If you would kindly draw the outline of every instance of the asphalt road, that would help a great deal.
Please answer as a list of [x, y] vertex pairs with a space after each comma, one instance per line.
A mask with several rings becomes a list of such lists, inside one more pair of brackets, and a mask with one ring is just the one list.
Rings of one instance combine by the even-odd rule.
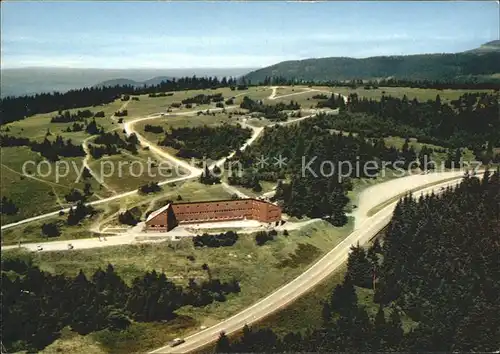
[[[158, 113], [149, 116], [128, 121], [123, 124], [127, 136], [135, 132], [143, 146], [149, 146], [151, 150], [160, 156], [180, 166], [189, 173], [177, 178], [160, 182], [159, 185], [174, 183], [198, 177], [202, 172], [202, 170], [190, 165], [186, 162], [170, 155], [155, 145], [151, 143], [139, 134], [133, 129], [133, 125], [140, 121], [156, 119], [163, 117], [168, 117], [169, 113], [162, 114]], [[4, 230], [27, 223], [58, 215], [60, 211], [68, 212], [70, 208], [67, 208], [39, 215], [1, 226], [0, 230]], [[122, 193], [88, 203], [90, 205], [97, 205], [105, 203], [125, 197], [137, 194], [137, 189], [131, 191]], [[263, 128], [252, 127], [253, 132], [252, 137], [239, 149], [243, 150], [252, 143], [253, 143], [263, 130]], [[170, 113], [173, 115], [192, 115], [197, 113], [197, 111], [188, 111], [186, 112], [180, 112]], [[280, 123], [286, 124], [312, 117], [313, 115], [300, 118], [295, 120]], [[220, 167], [223, 164], [226, 158], [224, 158], [214, 163]], [[238, 107], [239, 106], [227, 106], [226, 110]], [[221, 108], [214, 108], [209, 111], [217, 111], [222, 110]], [[233, 153], [228, 156], [234, 156], [234, 151]], [[99, 177], [94, 178], [99, 181]], [[234, 97], [242, 95], [240, 94]]]
[[[207, 345], [216, 340], [222, 331], [229, 334], [241, 329], [245, 324], [249, 325], [267, 316], [290, 303], [308, 291], [324, 279], [347, 260], [351, 245], [358, 243], [363, 244], [368, 241], [387, 225], [391, 218], [397, 202], [393, 202], [371, 217], [366, 219], [360, 227], [353, 232], [339, 244], [302, 274], [273, 293], [237, 314], [213, 326], [185, 338], [185, 343], [175, 347], [165, 346], [149, 353], [185, 353], [193, 351]], [[433, 191], [439, 193], [441, 188], [457, 184], [461, 178], [422, 189], [419, 193], [427, 194]]]
[[[363, 191], [360, 195], [356, 211], [351, 215], [355, 217], [355, 228], [363, 227], [364, 221], [368, 218], [367, 214], [374, 208], [409, 190], [417, 188], [422, 188], [431, 184], [443, 182], [448, 180], [453, 177], [459, 178], [462, 174], [458, 172], [445, 172], [443, 173], [435, 173], [424, 175], [414, 175], [391, 180], [371, 186]], [[128, 232], [121, 235], [117, 235], [113, 232], [104, 232], [100, 231], [101, 236], [110, 236], [105, 239], [96, 237], [82, 239], [28, 243], [21, 246], [36, 252], [38, 244], [42, 246], [44, 251], [56, 251], [67, 250], [67, 243], [72, 243], [75, 249], [83, 249], [113, 246], [127, 244], [131, 244], [136, 242], [136, 236], [148, 236], [141, 233]], [[302, 222], [297, 223], [287, 223], [282, 227], [290, 231], [292, 226], [300, 227], [306, 224]], [[122, 195], [118, 195], [109, 198], [93, 202], [91, 204], [105, 203], [111, 199], [117, 199]], [[3, 246], [1, 250], [6, 250], [19, 247], [16, 245], [10, 246]], [[175, 232], [171, 231], [168, 235], [177, 236]], [[235, 191], [231, 189], [227, 192], [234, 193]], [[176, 181], [172, 180], [164, 183]], [[186, 236], [181, 233], [180, 236]], [[419, 191], [416, 195], [420, 195]]]
[[[263, 299], [243, 311], [216, 325], [187, 337], [185, 343], [173, 348], [166, 346], [153, 351], [150, 353], [185, 353], [202, 347], [217, 339], [221, 331], [230, 334], [240, 329], [246, 324], [250, 324], [265, 317], [288, 304], [309, 290], [329, 275], [347, 259], [351, 245], [358, 243], [362, 244], [368, 241], [388, 223], [397, 202], [393, 202], [371, 217], [365, 217], [357, 227], [355, 231], [301, 275]], [[1, 230], [47, 217], [57, 215], [60, 211], [56, 211], [23, 220], [18, 222], [2, 226]], [[461, 179], [457, 176], [457, 180], [446, 182], [422, 189], [418, 193], [429, 193], [433, 190], [436, 194], [444, 187], [455, 184]], [[116, 244], [130, 243], [129, 236], [114, 236], [103, 242], [102, 246]], [[136, 190], [88, 203], [93, 206], [138, 193]], [[165, 184], [192, 178], [200, 173], [199, 170], [191, 167], [189, 175], [160, 183]], [[45, 250], [64, 248], [68, 243], [77, 241], [56, 241], [44, 246]], [[128, 134], [133, 132], [132, 124], [140, 120], [157, 118], [161, 115], [156, 115], [125, 123], [125, 128]], [[255, 140], [262, 130], [255, 128], [252, 137], [245, 147]], [[156, 148], [145, 139], [139, 136], [139, 140], [145, 145]], [[275, 97], [277, 88], [273, 87], [273, 92], [269, 98], [273, 99], [282, 97]], [[316, 115], [314, 114], [293, 121], [305, 119]], [[407, 189], [415, 189], [415, 182]], [[159, 149], [158, 153], [162, 155], [167, 154]], [[171, 155], [162, 157], [172, 159]], [[421, 185], [429, 184], [425, 180]], [[180, 114], [188, 114], [193, 112], [184, 112]], [[386, 200], [391, 197], [385, 194]], [[290, 121], [282, 124], [294, 122]]]

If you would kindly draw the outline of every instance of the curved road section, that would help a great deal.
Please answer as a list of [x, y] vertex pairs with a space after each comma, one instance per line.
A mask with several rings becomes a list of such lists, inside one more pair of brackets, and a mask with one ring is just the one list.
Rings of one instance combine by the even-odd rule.
[[[136, 119], [124, 122], [123, 126], [126, 134], [129, 135], [135, 133], [142, 146], [147, 146], [155, 153], [159, 156], [181, 167], [186, 173], [182, 173], [180, 177], [160, 182], [159, 185], [169, 184], [191, 179], [198, 177], [203, 171], [188, 163], [169, 154], [147, 140], [141, 135], [133, 129], [134, 124], [140, 121], [157, 119], [163, 117], [167, 117], [170, 115], [194, 115], [198, 111], [183, 112], [166, 114], [164, 113], [153, 114], [146, 117]], [[4, 230], [27, 223], [58, 215], [61, 212], [68, 212], [70, 208], [63, 209], [39, 215], [1, 226], [0, 229]], [[105, 203], [125, 197], [137, 194], [137, 189], [131, 191], [115, 195], [100, 200], [86, 203], [90, 205], [97, 205]], [[243, 150], [257, 139], [264, 129], [263, 127], [254, 127], [244, 123], [243, 125], [253, 130], [252, 136], [239, 150]], [[308, 116], [278, 123], [279, 124], [287, 124], [292, 123], [309, 118], [314, 116], [314, 114]], [[229, 156], [221, 159], [210, 166], [211, 169], [214, 165], [221, 166], [228, 157], [232, 157], [235, 152], [232, 152]], [[226, 185], [226, 188], [230, 188], [231, 193], [240, 193]], [[239, 107], [238, 106], [226, 106], [226, 110]], [[209, 111], [220, 111], [220, 108], [214, 108]], [[98, 182], [99, 178], [95, 177]]]
[[[246, 324], [250, 324], [264, 318], [272, 313], [285, 306], [311, 289], [323, 280], [347, 260], [351, 245], [358, 243], [362, 245], [372, 238], [389, 223], [394, 209], [398, 202], [396, 201], [385, 207], [373, 216], [365, 219], [359, 227], [328, 253], [298, 277], [243, 311], [211, 327], [187, 337], [184, 343], [175, 347], [166, 346], [150, 352], [150, 354], [157, 353], [186, 353], [200, 348], [216, 340], [223, 330], [227, 335], [239, 330]], [[422, 189], [418, 190], [418, 194], [438, 193], [444, 188], [458, 184], [460, 180], [460, 174], [452, 173], [442, 173], [443, 177], [457, 177], [453, 180], [440, 183], [434, 182], [427, 188], [424, 184]]]

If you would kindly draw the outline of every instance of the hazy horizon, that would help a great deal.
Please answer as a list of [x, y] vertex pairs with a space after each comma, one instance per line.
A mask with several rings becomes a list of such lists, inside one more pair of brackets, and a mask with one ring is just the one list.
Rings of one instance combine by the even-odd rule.
[[254, 70], [285, 61], [327, 57], [363, 58], [388, 55], [402, 55], [463, 52], [499, 38], [499, 5], [493, 2], [228, 2], [10, 2], [1, 2], [1, 96], [60, 91], [91, 86], [110, 79], [127, 79], [143, 81], [159, 76], [240, 76]]
[[33, 67], [29, 68], [2, 68], [1, 93], [1, 97], [22, 95], [56, 91], [63, 92], [74, 89], [93, 86], [107, 80], [118, 79], [128, 79], [136, 81], [144, 81], [161, 76], [177, 77], [190, 76], [214, 76], [218, 77], [227, 76], [240, 76], [245, 74], [255, 68], [203, 68], [169, 69], [106, 69], [84, 68], [52, 68], [48, 67], [40, 68]]
[[2, 54], [2, 68], [60, 68], [119, 69], [258, 68], [289, 60], [338, 56], [358, 58], [385, 55], [407, 55], [425, 53], [447, 53], [464, 51], [499, 38], [499, 7], [497, 2], [482, 2], [213, 2], [2, 2]]

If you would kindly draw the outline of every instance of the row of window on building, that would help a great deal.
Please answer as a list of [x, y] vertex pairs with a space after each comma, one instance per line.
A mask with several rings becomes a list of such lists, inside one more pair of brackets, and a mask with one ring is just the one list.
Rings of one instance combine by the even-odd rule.
[[260, 209], [222, 209], [218, 210], [200, 211], [188, 211], [176, 212], [175, 215], [178, 216], [195, 214], [214, 213], [238, 212], [244, 212], [248, 213], [252, 212], [260, 212]]

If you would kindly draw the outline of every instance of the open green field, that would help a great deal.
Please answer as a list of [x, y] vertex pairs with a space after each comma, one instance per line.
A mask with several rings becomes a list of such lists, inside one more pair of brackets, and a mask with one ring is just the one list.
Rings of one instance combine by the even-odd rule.
[[[88, 200], [94, 200], [111, 195], [105, 190], [101, 190], [99, 183], [92, 178], [86, 180], [82, 178], [77, 182], [78, 177], [82, 170], [82, 158], [67, 158], [62, 161], [47, 163], [38, 153], [32, 152], [28, 147], [6, 147], [1, 149], [1, 173], [1, 194], [11, 199], [19, 207], [19, 211], [15, 216], [2, 215], [2, 223], [10, 222], [60, 209], [69, 206], [64, 197], [73, 188], [83, 190], [86, 181], [91, 184], [91, 190], [95, 193]], [[23, 166], [26, 162], [25, 171], [34, 178], [23, 175]], [[58, 179], [56, 171], [60, 174]]]
[[[204, 126], [213, 127], [220, 126], [226, 124], [235, 125], [244, 123], [239, 115], [233, 115], [228, 111], [223, 113], [222, 111], [207, 113], [207, 110], [203, 110], [198, 114], [191, 116], [178, 115], [161, 117], [157, 119], [140, 121], [134, 126], [137, 132], [153, 143], [157, 144], [164, 138], [165, 134], [161, 133], [146, 132], [144, 129], [146, 125], [161, 126], [165, 132], [171, 131], [171, 129], [200, 127]], [[178, 150], [170, 146], [165, 146], [157, 145], [163, 150], [173, 156], [176, 156]], [[206, 162], [210, 164], [212, 160], [207, 158]], [[187, 161], [191, 161], [191, 159], [187, 159], [181, 158]]]
[[[256, 198], [263, 194], [264, 193], [270, 192], [272, 191], [274, 187], [276, 187], [277, 183], [273, 182], [265, 181], [260, 181], [260, 184], [262, 188], [262, 192], [255, 192], [251, 189], [238, 185], [232, 185], [232, 186], [246, 195], [250, 197]], [[227, 179], [224, 180], [227, 182]]]
[[139, 147], [138, 155], [134, 155], [128, 151], [123, 149], [119, 155], [105, 156], [97, 160], [90, 160], [89, 165], [94, 172], [102, 178], [104, 182], [113, 190], [118, 193], [133, 190], [150, 182], [159, 182], [179, 177], [178, 172], [182, 173], [185, 171], [180, 171], [172, 164], [162, 164], [160, 169], [158, 164], [161, 162], [156, 155], [149, 151]]
[[223, 113], [221, 112], [212, 112], [208, 114], [205, 112], [208, 110], [203, 110], [201, 114], [197, 115], [196, 113], [192, 116], [175, 115], [162, 117], [155, 119], [141, 121], [135, 124], [135, 127], [138, 132], [149, 140], [156, 141], [159, 136], [160, 138], [163, 134], [157, 134], [143, 131], [146, 125], [162, 126], [166, 132], [171, 128], [178, 129], [176, 128], [186, 127], [190, 128], [207, 125], [208, 126], [216, 126], [228, 123], [229, 124], [233, 123], [235, 124], [239, 122], [240, 118], [235, 115], [230, 118], [230, 112]]
[[269, 120], [263, 117], [253, 117], [247, 119], [247, 123], [255, 127], [265, 127], [273, 123]]
[[[46, 271], [76, 275], [80, 268], [89, 276], [99, 267], [104, 267], [109, 263], [113, 264], [118, 273], [128, 281], [148, 270], [162, 271], [176, 282], [186, 285], [188, 278], [206, 279], [208, 275], [202, 268], [203, 263], [208, 263], [213, 278], [226, 279], [235, 278], [239, 280], [242, 289], [240, 294], [230, 295], [225, 303], [214, 303], [202, 308], [185, 307], [177, 311], [184, 324], [179, 331], [179, 321], [172, 321], [160, 325], [165, 334], [158, 337], [153, 327], [161, 324], [134, 324], [126, 331], [134, 331], [138, 325], [147, 329], [141, 336], [124, 336], [122, 343], [107, 343], [107, 350], [114, 353], [127, 353], [133, 348], [143, 351], [164, 345], [167, 340], [193, 332], [201, 325], [209, 326], [243, 309], [298, 275], [313, 262], [335, 246], [352, 231], [352, 222], [341, 228], [335, 228], [325, 222], [320, 221], [309, 225], [300, 230], [290, 231], [288, 237], [280, 234], [272, 241], [263, 246], [257, 246], [252, 235], [242, 235], [234, 246], [228, 247], [195, 249], [189, 239], [173, 242], [112, 247], [72, 252], [50, 252], [33, 254], [34, 262]], [[46, 350], [56, 350], [56, 347], [75, 347], [77, 343], [88, 338], [68, 335], [68, 339], [60, 339]], [[89, 335], [93, 348], [102, 337], [102, 332]], [[187, 256], [193, 256], [195, 261], [188, 260]], [[76, 343], [71, 344], [74, 339]]]
[[380, 87], [376, 89], [371, 89], [367, 90], [361, 87], [360, 88], [352, 89], [344, 87], [335, 87], [330, 89], [331, 91], [342, 94], [347, 96], [352, 93], [357, 93], [359, 96], [368, 98], [379, 99], [382, 95], [402, 98], [405, 94], [409, 100], [410, 99], [416, 98], [421, 101], [425, 101], [429, 99], [435, 99], [438, 93], [443, 103], [444, 102], [456, 99], [465, 93], [472, 92], [480, 92], [491, 93], [493, 90], [459, 90], [445, 89], [441, 90], [433, 89], [426, 89], [402, 87]]
[[[83, 181], [75, 183], [78, 173], [74, 170], [81, 171], [83, 158], [62, 158], [61, 162], [67, 162], [71, 167], [68, 175], [57, 180], [54, 172], [46, 177], [38, 176], [31, 178], [22, 175], [22, 165], [27, 161], [41, 162], [43, 158], [37, 153], [32, 152], [26, 147], [2, 148], [2, 195], [12, 199], [20, 211], [15, 215], [10, 216], [2, 215], [1, 222], [6, 223], [52, 211], [68, 206], [63, 196], [73, 188], [81, 189], [85, 186]], [[141, 96], [139, 101], [130, 100], [126, 102], [119, 100], [101, 106], [80, 108], [79, 110], [89, 109], [93, 112], [104, 111], [106, 116], [102, 118], [96, 118], [96, 122], [107, 131], [119, 128], [118, 123], [110, 117], [124, 105], [130, 114], [126, 119], [131, 116], [158, 112], [158, 104], [167, 100], [175, 101], [201, 94], [214, 94], [220, 92], [227, 98], [237, 96], [236, 101], [241, 101], [244, 95], [264, 96], [270, 94], [269, 89], [258, 87], [240, 91], [232, 91], [228, 88], [213, 90], [196, 90], [177, 92], [172, 97], [150, 98], [145, 95]], [[65, 130], [74, 123], [51, 123], [50, 119], [58, 113], [56, 112], [37, 115], [5, 125], [1, 130], [8, 130], [7, 135], [26, 137], [33, 140], [43, 141], [49, 131], [48, 140], [54, 140], [57, 135], [61, 135], [64, 139], [71, 139], [74, 144], [79, 144], [91, 136], [84, 132], [69, 132]], [[140, 178], [132, 175], [138, 172], [124, 166], [121, 176], [117, 173], [103, 179], [116, 192], [126, 191], [137, 188], [150, 181], [159, 181], [176, 177], [175, 173], [164, 177], [155, 172], [153, 166], [151, 176], [143, 173]], [[215, 117], [211, 115], [169, 117], [171, 126], [176, 127], [186, 126], [209, 125], [237, 122], [240, 118], [236, 116], [230, 119], [228, 114], [217, 113]], [[115, 167], [120, 163], [139, 168], [139, 164], [143, 165], [147, 171], [147, 157], [156, 161], [156, 157], [147, 151], [140, 151], [138, 156], [131, 155], [124, 151], [122, 155], [106, 157], [97, 161], [90, 161], [91, 168], [99, 167], [97, 171], [99, 176], [101, 170], [100, 161], [112, 162]], [[94, 195], [91, 199], [111, 196], [110, 192], [101, 186], [91, 177], [88, 181], [91, 185]], [[109, 172], [109, 163], [105, 163], [104, 173]], [[55, 163], [50, 163], [51, 170], [55, 171]], [[79, 109], [73, 109], [69, 112], [75, 112]], [[147, 123], [156, 124], [155, 120]]]
[[292, 94], [300, 92], [307, 89], [307, 86], [281, 86], [276, 89], [276, 97], [283, 95]]
[[275, 313], [256, 324], [252, 325], [252, 328], [272, 328], [277, 335], [283, 336], [290, 332], [299, 332], [304, 333], [308, 330], [312, 330], [320, 327], [322, 323], [322, 305], [324, 301], [328, 300], [335, 286], [342, 283], [347, 267], [343, 265], [332, 274], [324, 281], [285, 308]]
[[[83, 158], [62, 158], [56, 163], [49, 163], [51, 174], [45, 161], [40, 167], [40, 173], [37, 173], [36, 164], [27, 165], [28, 173], [36, 173], [35, 178], [23, 176], [22, 167], [25, 162], [32, 161], [37, 164], [45, 160], [40, 154], [33, 152], [27, 147], [4, 147], [1, 152], [2, 166], [1, 190], [3, 195], [13, 200], [20, 210], [16, 215], [8, 216], [2, 214], [2, 223], [10, 222], [56, 210], [68, 206], [63, 196], [73, 188], [82, 190], [86, 181], [90, 183], [94, 194], [89, 200], [93, 200], [109, 196], [109, 192], [101, 189], [97, 181], [90, 177], [87, 181], [81, 180], [77, 184], [76, 180], [82, 169]], [[83, 131], [79, 132], [66, 132], [67, 127], [71, 127], [74, 123], [50, 123], [51, 118], [58, 112], [53, 112], [44, 114], [40, 114], [2, 126], [2, 130], [8, 135], [28, 138], [40, 142], [46, 138], [52, 141], [59, 135], [65, 139], [70, 139], [76, 145], [81, 144], [89, 135]], [[114, 129], [116, 123], [110, 117], [126, 103], [118, 100], [109, 104], [93, 107], [87, 107], [68, 110], [72, 113], [81, 110], [89, 109], [93, 112], [104, 111], [105, 117], [95, 118], [98, 125], [103, 127], [107, 130]], [[55, 169], [59, 169], [60, 178], [56, 177]], [[67, 163], [71, 167], [67, 170]], [[46, 136], [49, 131], [50, 135]]]
[[[424, 145], [435, 150], [439, 150], [432, 153], [432, 158], [435, 162], [439, 164], [444, 163], [447, 157], [447, 153], [448, 149], [446, 149], [441, 146], [433, 145], [434, 144], [421, 143], [415, 138], [410, 138], [409, 146], [413, 146], [413, 147], [418, 154]], [[401, 149], [404, 144], [405, 140], [404, 138], [398, 137], [389, 136], [384, 138], [386, 146], [393, 146], [399, 149]], [[464, 148], [462, 152], [462, 156], [464, 161], [475, 161], [475, 156], [472, 150]], [[444, 148], [445, 152], [441, 152]]]
[[[252, 328], [272, 328], [277, 335], [283, 336], [291, 332], [299, 332], [303, 334], [308, 331], [320, 328], [322, 324], [322, 315], [323, 303], [329, 299], [335, 287], [343, 282], [346, 270], [346, 265], [343, 265], [325, 280], [309, 292], [294, 302], [289, 306], [258, 323], [252, 326]], [[365, 307], [369, 316], [375, 318], [379, 306], [373, 300], [373, 290], [359, 287], [355, 287], [359, 304]], [[404, 332], [407, 332], [415, 327], [415, 323], [406, 315], [401, 317]], [[387, 319], [390, 312], [389, 306], [384, 309]]]
[[[166, 192], [162, 197], [174, 200], [177, 200], [177, 196], [181, 196], [182, 201], [191, 202], [197, 201], [220, 200], [228, 199], [232, 196], [223, 188], [221, 184], [209, 185], [205, 185], [194, 180], [188, 181], [163, 186]], [[161, 200], [154, 206], [158, 208], [164, 206]]]
[[[312, 87], [300, 86], [288, 87], [286, 86], [277, 88], [277, 96], [296, 93], [306, 90], [307, 88], [335, 93], [342, 94], [347, 96], [352, 93], [356, 93], [361, 97], [378, 99], [383, 95], [401, 98], [406, 95], [408, 99], [416, 98], [422, 101], [435, 98], [439, 94], [443, 102], [456, 99], [465, 93], [472, 92], [480, 92], [491, 93], [493, 90], [463, 90], [445, 89], [441, 90], [435, 89], [426, 89], [403, 87], [381, 87], [374, 89], [366, 89], [362, 87], [354, 89], [343, 87], [311, 86]], [[323, 94], [329, 95], [325, 92], [306, 92], [302, 94], [298, 94], [274, 100], [266, 100], [266, 103], [272, 104], [272, 102], [283, 102], [287, 103], [291, 100], [297, 101], [305, 108], [309, 108], [311, 104], [316, 101], [312, 99], [312, 95]]]
[[[148, 95], [142, 95], [138, 96], [140, 100], [138, 101], [133, 101], [128, 108], [128, 115], [126, 119], [141, 117], [156, 113], [165, 112], [170, 108], [172, 103], [181, 103], [182, 100], [188, 98], [193, 97], [199, 94], [215, 94], [220, 91], [202, 90], [191, 90], [189, 91], [180, 91], [174, 92], [174, 95], [165, 97], [148, 97]], [[210, 107], [210, 105], [194, 106], [188, 109], [183, 105], [177, 109], [172, 108], [173, 110], [182, 112], [194, 109], [206, 109]]]
[[248, 90], [234, 91], [232, 97], [235, 97], [235, 104], [240, 104], [245, 96], [247, 96], [252, 99], [255, 100], [263, 100], [269, 96], [272, 92], [272, 90], [268, 87], [250, 87]]
[[127, 227], [124, 225], [120, 225], [117, 218], [117, 213], [119, 209], [130, 209], [138, 206], [144, 221], [147, 212], [154, 211], [164, 206], [171, 201], [185, 201], [187, 202], [230, 199], [231, 195], [219, 184], [213, 185], [203, 185], [194, 180], [163, 185], [161, 192], [145, 195], [137, 194], [112, 203], [112, 212], [108, 212], [103, 216], [102, 227], [108, 226], [116, 226]]
[[[29, 117], [23, 120], [12, 122], [2, 127], [2, 130], [9, 129], [8, 135], [24, 137], [39, 141], [43, 141], [48, 130], [51, 132], [52, 136], [48, 136], [49, 140], [55, 139], [55, 136], [60, 135], [66, 139], [72, 139], [74, 144], [80, 143], [89, 135], [83, 131], [79, 132], [66, 132], [67, 128], [73, 125], [73, 123], [51, 123], [50, 121], [53, 116], [57, 115], [57, 112], [50, 112], [52, 113], [39, 114]], [[117, 100], [112, 103], [100, 106], [67, 110], [73, 113], [79, 110], [82, 111], [88, 109], [95, 113], [101, 111], [105, 111], [105, 117], [99, 118], [95, 118], [97, 124], [106, 130], [113, 129], [115, 124], [110, 118], [125, 102]], [[129, 102], [130, 106], [134, 103]], [[90, 117], [88, 121], [93, 120]]]
[[[343, 282], [347, 267], [345, 263], [322, 282], [313, 289], [292, 303], [287, 307], [266, 318], [251, 327], [256, 328], [272, 328], [277, 335], [283, 336], [291, 332], [299, 332], [303, 334], [308, 331], [320, 328], [322, 324], [322, 311], [324, 302], [329, 300], [332, 293], [335, 287]], [[374, 290], [355, 286], [355, 288], [359, 304], [365, 307], [369, 316], [374, 318], [380, 306], [373, 301]], [[403, 314], [401, 318], [404, 332], [407, 332], [414, 328], [416, 323], [407, 316]], [[384, 309], [387, 319], [390, 312], [390, 308], [387, 305]], [[377, 237], [383, 237], [382, 231]], [[370, 242], [365, 248], [372, 244]]]
[[[433, 150], [431, 154], [431, 159], [438, 165], [435, 167], [439, 168], [444, 169], [444, 162], [446, 161], [448, 154], [448, 149], [444, 147], [432, 144], [419, 142], [417, 138], [409, 138], [409, 146], [414, 148], [415, 152], [418, 154], [424, 146]], [[384, 137], [385, 146], [390, 147], [394, 147], [398, 149], [402, 149], [406, 139], [398, 136], [388, 136]], [[463, 161], [475, 161], [476, 158], [472, 150], [466, 148], [462, 148], [462, 157]], [[338, 133], [341, 131], [333, 129], [329, 129], [331, 133]], [[348, 132], [343, 132], [343, 135], [348, 135]], [[352, 134], [356, 136], [357, 132]]]
[[2, 231], [2, 245], [9, 245], [16, 244], [19, 242], [25, 243], [32, 242], [43, 242], [48, 240], [41, 235], [41, 227], [43, 223], [56, 222], [60, 225], [61, 236], [50, 238], [48, 241], [67, 240], [92, 237], [92, 233], [89, 230], [90, 226], [101, 222], [105, 226], [114, 226], [118, 225], [117, 214], [119, 210], [129, 209], [138, 206], [142, 213], [144, 219], [146, 212], [155, 210], [165, 205], [170, 200], [178, 200], [179, 195], [183, 201], [199, 201], [223, 199], [229, 199], [231, 196], [220, 184], [207, 186], [201, 184], [196, 181], [187, 181], [164, 185], [161, 192], [145, 195], [138, 194], [126, 197], [103, 204], [94, 207], [99, 213], [91, 219], [86, 220], [79, 226], [68, 226], [64, 224], [68, 215], [50, 217], [39, 221], [35, 221]]
[[349, 199], [349, 203], [347, 206], [347, 211], [352, 211], [355, 205], [357, 207], [359, 195], [366, 189], [374, 185], [389, 181], [389, 180], [401, 177], [401, 176], [396, 174], [393, 170], [386, 168], [380, 172], [378, 178], [356, 178], [352, 180], [353, 190], [349, 191], [347, 195]]
[[[444, 89], [440, 90], [436, 89], [426, 89], [403, 87], [381, 87], [374, 89], [366, 89], [362, 87], [354, 89], [343, 87], [311, 86], [312, 87], [302, 86], [296, 86], [292, 87], [281, 87], [277, 89], [277, 96], [299, 92], [308, 88], [342, 94], [347, 96], [352, 93], [356, 93], [362, 97], [378, 99], [383, 95], [401, 98], [405, 95], [410, 99], [416, 98], [419, 100], [435, 99], [438, 94], [440, 95], [442, 101], [449, 101], [457, 98], [465, 93], [478, 92], [491, 93], [493, 90], [483, 90], [479, 89], [475, 90], [456, 89]], [[283, 100], [287, 102], [292, 99], [301, 103], [306, 103], [302, 97], [310, 97], [324, 92], [305, 92], [305, 93], [290, 96], [275, 100], [274, 101], [279, 102]]]
[[307, 109], [316, 108], [318, 102], [325, 100], [320, 99], [316, 99], [312, 97], [319, 95], [325, 95], [329, 98], [333, 92], [331, 88], [313, 88], [318, 89], [324, 90], [329, 92], [325, 92], [305, 91], [308, 87], [303, 87], [299, 89], [295, 87], [294, 92], [288, 92], [291, 93], [298, 93], [293, 95], [273, 100], [266, 99], [265, 102], [267, 104], [271, 104], [283, 103], [288, 104], [292, 100], [299, 103], [302, 109]]
[[[98, 220], [100, 216], [96, 215], [92, 218], [88, 218], [82, 221], [80, 225], [69, 226], [66, 224], [67, 214], [53, 217], [35, 221], [2, 231], [2, 245], [15, 245], [20, 243], [42, 242], [64, 240], [69, 240], [94, 237], [93, 233], [89, 230], [90, 226]], [[50, 223], [54, 222], [58, 224], [61, 235], [57, 237], [52, 237], [48, 238], [42, 235], [41, 228], [44, 223]]]
[[[213, 95], [221, 93], [225, 101], [231, 97], [235, 97], [234, 104], [239, 105], [245, 95], [255, 99], [262, 99], [266, 97], [271, 93], [270, 89], [263, 87], [251, 87], [246, 90], [237, 90], [233, 91], [229, 88], [221, 88], [213, 90], [209, 89], [205, 90], [196, 90], [176, 91], [172, 96], [160, 97], [148, 97], [148, 95], [139, 95], [139, 101], [132, 101], [127, 108], [128, 112], [128, 117], [125, 119], [135, 118], [161, 112], [166, 112], [170, 107], [172, 103], [181, 103], [182, 100], [202, 94], [209, 95]], [[173, 112], [181, 112], [195, 110], [205, 110], [215, 107], [215, 103], [208, 105], [194, 106], [191, 108], [186, 108], [184, 104], [178, 109], [173, 109]]]

